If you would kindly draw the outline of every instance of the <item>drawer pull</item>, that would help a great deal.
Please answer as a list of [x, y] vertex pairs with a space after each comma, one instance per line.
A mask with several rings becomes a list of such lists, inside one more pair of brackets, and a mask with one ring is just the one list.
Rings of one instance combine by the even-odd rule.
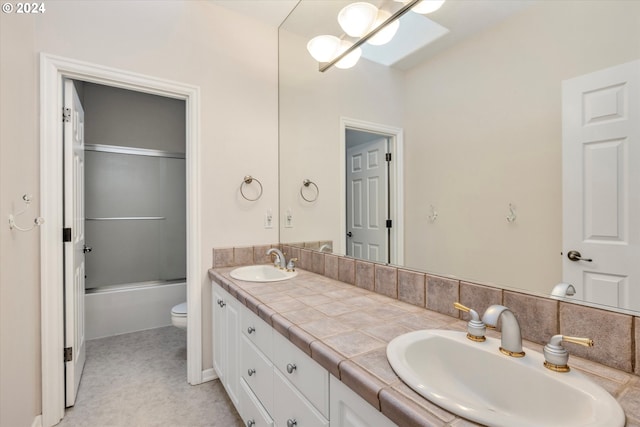
[[255, 328], [252, 326], [248, 327], [247, 330], [248, 334], [253, 334], [251, 333], [255, 332]]
[[256, 372], [256, 370], [252, 368], [248, 369], [248, 375], [251, 376], [255, 374]]
[[286, 369], [289, 374], [292, 374], [297, 368], [298, 367], [294, 364], [289, 363], [288, 365], [287, 363]]
[[246, 426], [249, 427], [254, 427], [255, 425], [255, 421], [253, 419], [246, 421]]
[[288, 419], [287, 422], [287, 427], [293, 427], [297, 426], [297, 420], [293, 419]]

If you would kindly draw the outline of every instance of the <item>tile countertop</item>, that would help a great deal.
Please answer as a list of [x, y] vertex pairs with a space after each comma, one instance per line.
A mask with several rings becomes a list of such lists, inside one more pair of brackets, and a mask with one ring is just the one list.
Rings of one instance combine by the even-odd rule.
[[[391, 368], [386, 357], [386, 344], [395, 337], [410, 331], [424, 329], [450, 329], [466, 331], [466, 322], [319, 275], [298, 269], [299, 274], [294, 278], [280, 282], [264, 283], [246, 282], [233, 279], [228, 275], [233, 268], [209, 269], [209, 277], [226, 290], [372, 405], [397, 424], [404, 427], [417, 426], [477, 426], [429, 402], [404, 384]], [[600, 385], [615, 397], [624, 409], [627, 419], [626, 427], [640, 427], [640, 377], [571, 355], [569, 364]], [[541, 352], [543, 346], [524, 340], [523, 346]], [[488, 335], [498, 337], [497, 333], [490, 331]]]

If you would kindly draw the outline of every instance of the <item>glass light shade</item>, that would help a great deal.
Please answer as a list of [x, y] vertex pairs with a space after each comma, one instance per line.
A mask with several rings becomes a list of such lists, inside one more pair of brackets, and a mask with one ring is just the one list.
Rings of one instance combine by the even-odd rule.
[[410, 9], [413, 11], [420, 14], [426, 14], [431, 13], [439, 9], [443, 4], [446, 0], [423, 0]]
[[[357, 48], [335, 64], [336, 68], [345, 69], [352, 68], [357, 63], [361, 56], [362, 51], [359, 47]], [[341, 44], [339, 51], [339, 54], [343, 52], [353, 45], [353, 43], [342, 39]]]
[[345, 33], [352, 37], [361, 37], [367, 34], [372, 27], [376, 19], [378, 12], [378, 8], [370, 3], [362, 2], [356, 2], [346, 6], [338, 13], [338, 22]]
[[[395, 35], [399, 27], [400, 23], [398, 19], [397, 19], [391, 23], [368, 40], [367, 42], [372, 45], [383, 45], [389, 42]], [[377, 17], [373, 28], [377, 28], [391, 16], [391, 13], [386, 11], [380, 10]]]
[[319, 62], [329, 62], [337, 56], [340, 50], [341, 42], [339, 38], [331, 35], [321, 35], [315, 37], [308, 42], [307, 49], [314, 59]]

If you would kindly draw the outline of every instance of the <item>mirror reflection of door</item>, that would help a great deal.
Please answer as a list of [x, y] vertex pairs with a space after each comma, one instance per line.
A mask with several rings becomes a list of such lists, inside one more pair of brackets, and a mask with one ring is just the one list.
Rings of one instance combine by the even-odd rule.
[[640, 262], [640, 169], [633, 166], [640, 163], [640, 62], [638, 60], [571, 79], [563, 82], [563, 281], [572, 284], [576, 290], [576, 298], [586, 301], [640, 311]]
[[347, 255], [356, 258], [372, 261], [389, 263], [391, 251], [390, 244], [390, 229], [392, 225], [390, 215], [390, 176], [389, 171], [390, 151], [390, 144], [388, 136], [347, 128], [346, 133], [346, 205]]

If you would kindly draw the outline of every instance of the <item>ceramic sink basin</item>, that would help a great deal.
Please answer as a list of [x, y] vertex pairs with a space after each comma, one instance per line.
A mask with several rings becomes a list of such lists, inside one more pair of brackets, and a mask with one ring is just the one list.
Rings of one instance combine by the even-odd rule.
[[438, 330], [421, 330], [398, 336], [387, 345], [387, 357], [393, 369], [404, 382], [423, 397], [457, 415], [488, 426], [537, 426], [571, 427], [583, 426], [622, 427], [625, 422], [624, 413], [616, 400], [606, 391], [575, 370], [565, 373], [554, 372], [543, 367], [544, 358], [542, 354], [525, 348], [526, 356], [522, 358], [513, 358], [499, 352], [500, 340], [487, 337], [487, 341], [479, 343], [466, 339], [466, 332]]
[[271, 265], [252, 265], [250, 266], [240, 267], [232, 270], [230, 274], [232, 278], [239, 280], [254, 282], [272, 282], [286, 280], [296, 276], [298, 271], [287, 272], [289, 271], [279, 269]]

